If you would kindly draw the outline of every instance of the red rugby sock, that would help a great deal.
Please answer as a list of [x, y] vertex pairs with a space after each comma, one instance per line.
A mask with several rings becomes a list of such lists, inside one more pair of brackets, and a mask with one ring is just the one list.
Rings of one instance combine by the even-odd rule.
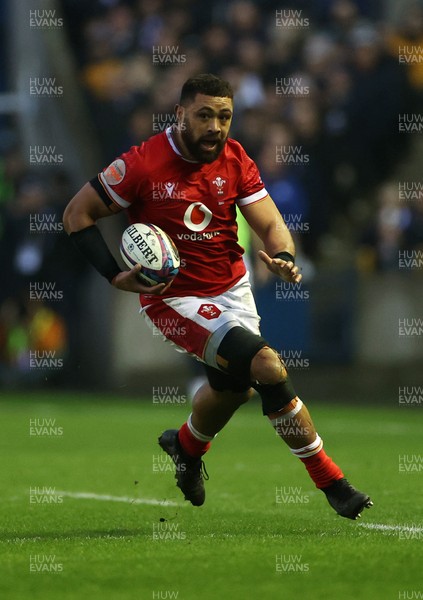
[[211, 438], [208, 436], [201, 436], [204, 438], [208, 438], [207, 441], [204, 439], [202, 440], [197, 438], [192, 432], [186, 421], [179, 430], [178, 435], [179, 441], [183, 449], [189, 456], [196, 457], [200, 457], [207, 452], [211, 445]]
[[304, 458], [299, 458], [304, 464], [311, 478], [319, 489], [327, 487], [335, 481], [344, 477], [342, 470], [335, 464], [329, 456], [327, 456], [323, 448], [319, 452], [311, 456]]

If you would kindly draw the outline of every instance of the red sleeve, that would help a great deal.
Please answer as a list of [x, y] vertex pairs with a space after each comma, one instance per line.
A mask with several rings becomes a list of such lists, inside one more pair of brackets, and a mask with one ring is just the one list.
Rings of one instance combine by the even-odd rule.
[[92, 183], [95, 188], [100, 194], [104, 201], [109, 204], [112, 202], [125, 209], [129, 207], [134, 200], [139, 196], [139, 190], [142, 178], [142, 158], [140, 154], [140, 147], [133, 146], [128, 152], [124, 153], [116, 159], [98, 175], [98, 182]]
[[245, 206], [263, 199], [268, 195], [268, 193], [264, 186], [258, 169], [254, 161], [248, 156], [244, 150], [242, 150], [242, 173], [240, 181], [237, 202], [238, 206]]

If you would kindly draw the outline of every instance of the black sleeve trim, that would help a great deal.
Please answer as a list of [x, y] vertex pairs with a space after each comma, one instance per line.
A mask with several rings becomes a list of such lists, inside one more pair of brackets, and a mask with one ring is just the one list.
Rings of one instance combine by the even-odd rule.
[[106, 205], [108, 207], [113, 204], [114, 204], [112, 200], [105, 190], [101, 183], [100, 184], [99, 177], [97, 176], [88, 181], [95, 190]]

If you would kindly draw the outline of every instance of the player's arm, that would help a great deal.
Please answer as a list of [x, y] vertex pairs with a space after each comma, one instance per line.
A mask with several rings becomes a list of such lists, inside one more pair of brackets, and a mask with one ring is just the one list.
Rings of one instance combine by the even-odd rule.
[[271, 272], [289, 282], [298, 283], [302, 280], [302, 275], [298, 273], [298, 268], [295, 264], [295, 246], [289, 230], [282, 216], [270, 196], [268, 194], [263, 200], [250, 204], [241, 207], [240, 210], [250, 226], [259, 237], [264, 245], [265, 251], [259, 251], [259, 257], [266, 265]]
[[129, 271], [122, 271], [107, 246], [96, 224], [97, 220], [106, 217], [112, 216], [122, 209], [113, 203], [107, 206], [90, 183], [86, 183], [71, 200], [64, 211], [63, 220], [64, 228], [76, 246], [85, 257], [96, 269], [102, 275], [114, 286], [119, 289], [139, 293], [158, 294], [163, 292], [165, 284], [149, 287], [142, 284], [137, 276], [141, 266], [137, 265]]

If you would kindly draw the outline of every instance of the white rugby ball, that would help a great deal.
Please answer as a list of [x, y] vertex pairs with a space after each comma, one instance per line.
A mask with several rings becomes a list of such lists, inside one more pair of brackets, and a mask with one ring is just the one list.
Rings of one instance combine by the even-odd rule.
[[120, 247], [120, 252], [123, 260], [127, 266], [131, 269], [137, 264], [141, 264], [141, 270], [139, 273], [139, 277], [144, 284], [150, 286], [156, 285], [159, 283], [168, 283], [178, 274], [180, 263], [180, 259], [178, 251], [172, 239], [160, 228], [154, 224], [135, 223], [126, 228], [122, 235]]

